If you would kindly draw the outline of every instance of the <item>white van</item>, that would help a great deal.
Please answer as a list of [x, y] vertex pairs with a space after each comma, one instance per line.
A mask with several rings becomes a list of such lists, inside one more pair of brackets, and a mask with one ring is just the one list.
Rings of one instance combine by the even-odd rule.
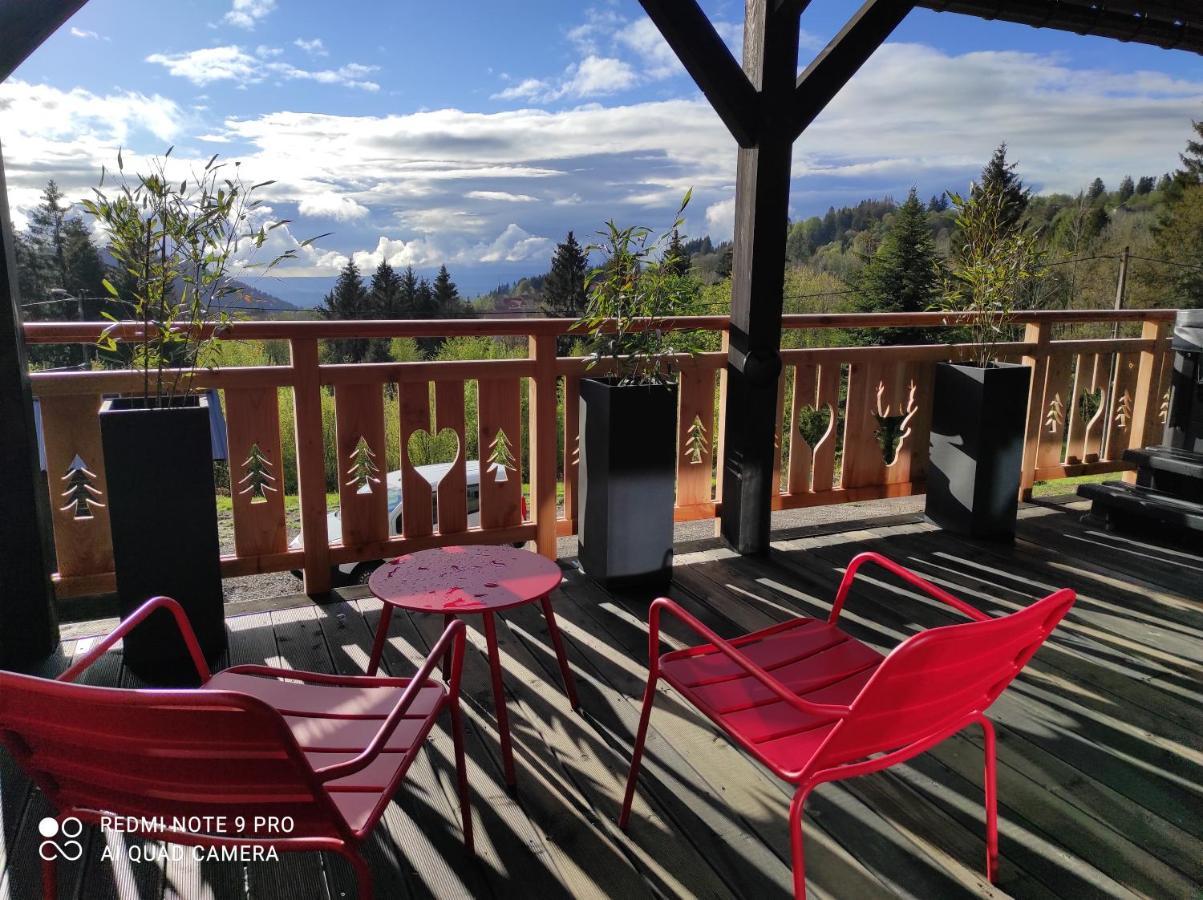
[[[400, 469], [387, 473], [386, 479], [390, 537], [401, 534], [402, 516], [402, 479]], [[480, 523], [480, 465], [478, 460], [465, 461], [468, 527], [477, 527]], [[336, 567], [333, 572], [336, 581], [364, 584], [383, 560], [375, 560], [356, 563], [346, 563]], [[416, 467], [416, 471], [426, 479], [432, 490], [432, 516], [436, 529], [438, 520], [436, 486], [451, 468], [451, 462]], [[328, 513], [327, 522], [328, 539], [333, 542], [341, 539], [341, 519], [339, 509]], [[302, 536], [298, 534], [289, 545], [291, 549], [300, 549], [302, 545]], [[523, 520], [526, 516], [526, 505], [524, 497], [521, 504]], [[300, 570], [292, 570], [295, 576], [302, 577]]]

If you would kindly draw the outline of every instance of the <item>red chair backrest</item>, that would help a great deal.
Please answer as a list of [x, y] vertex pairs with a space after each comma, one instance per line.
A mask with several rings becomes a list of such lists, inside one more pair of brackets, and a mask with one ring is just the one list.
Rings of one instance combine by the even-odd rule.
[[[60, 812], [73, 808], [148, 818], [164, 817], [169, 827], [178, 816], [227, 816], [225, 836], [287, 836], [252, 828], [254, 816], [292, 816], [294, 835], [340, 837], [341, 820], [312, 773], [281, 715], [259, 700], [234, 692], [194, 690], [136, 690], [83, 686], [0, 671], [0, 739]], [[235, 829], [238, 815], [248, 820], [242, 833]]]
[[1064, 588], [1008, 616], [930, 629], [909, 638], [892, 651], [852, 702], [848, 716], [833, 730], [815, 762], [822, 767], [842, 765], [876, 753], [902, 749], [956, 726], [989, 707], [1027, 663], [1073, 604], [1076, 593]]

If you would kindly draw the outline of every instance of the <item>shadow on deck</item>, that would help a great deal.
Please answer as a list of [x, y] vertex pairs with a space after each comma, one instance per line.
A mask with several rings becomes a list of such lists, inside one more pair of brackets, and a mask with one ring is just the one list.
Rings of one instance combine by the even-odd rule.
[[[807, 868], [812, 896], [1199, 896], [1203, 871], [1203, 555], [1101, 532], [1081, 523], [1081, 507], [1029, 506], [1014, 547], [962, 542], [908, 515], [777, 533], [771, 559], [741, 559], [712, 541], [680, 547], [671, 595], [719, 633], [730, 636], [799, 614], [825, 616], [845, 563], [863, 549], [883, 552], [991, 614], [1007, 613], [1063, 585], [1077, 589], [1080, 599], [1054, 636], [991, 711], [998, 727], [1002, 869], [997, 887], [985, 883], [981, 732], [971, 728], [904, 766], [818, 789], [807, 805]], [[565, 564], [566, 577], [554, 600], [581, 693], [582, 713], [570, 712], [538, 608], [507, 613], [499, 634], [518, 766], [518, 792], [504, 790], [482, 635], [473, 629], [464, 677], [478, 859], [465, 855], [456, 814], [450, 737], [438, 729], [367, 846], [380, 897], [642, 896], [783, 897], [789, 894], [788, 789], [748, 759], [668, 689], [661, 689], [629, 836], [615, 826], [646, 669], [646, 597], [611, 596]], [[89, 830], [81, 861], [60, 865], [61, 897], [336, 898], [355, 895], [352, 872], [340, 858], [319, 854], [284, 854], [278, 863], [127, 862], [123, 836]], [[381, 606], [357, 588], [333, 603], [263, 611], [230, 618], [230, 664], [257, 662], [321, 671], [362, 672]], [[945, 607], [922, 599], [886, 577], [859, 578], [840, 625], [862, 640], [885, 649], [919, 629], [953, 621]], [[0, 806], [5, 842], [0, 899], [39, 897], [36, 823], [48, 812], [45, 802], [0, 753]], [[439, 620], [397, 614], [385, 660], [390, 673], [409, 674], [437, 636]], [[117, 652], [91, 670], [92, 683], [132, 685]], [[89, 642], [71, 640], [47, 671], [59, 670]], [[665, 622], [669, 639], [690, 641], [674, 622]]]

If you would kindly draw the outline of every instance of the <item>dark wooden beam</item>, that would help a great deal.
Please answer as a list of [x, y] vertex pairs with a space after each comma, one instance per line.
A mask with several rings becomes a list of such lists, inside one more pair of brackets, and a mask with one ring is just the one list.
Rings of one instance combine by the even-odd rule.
[[0, 0], [0, 77], [0, 81], [4, 80], [35, 50], [71, 16], [83, 6], [86, 0]]
[[798, 78], [794, 93], [794, 102], [791, 118], [793, 137], [803, 132], [901, 22], [915, 5], [907, 0], [868, 0]]
[[780, 344], [793, 134], [786, 111], [790, 110], [797, 71], [800, 5], [766, 0], [747, 0], [743, 56], [746, 75], [759, 94], [762, 118], [757, 146], [738, 151], [730, 333], [725, 409], [721, 534], [741, 553], [763, 553], [768, 551], [778, 379], [781, 369]]
[[3, 500], [0, 522], [0, 548], [4, 548], [0, 569], [0, 668], [19, 668], [49, 655], [57, 644], [59, 636], [48, 563], [48, 505], [40, 470], [29, 381], [22, 333], [14, 238], [9, 212], [2, 156], [0, 152], [0, 496]]
[[641, 4], [740, 146], [749, 147], [756, 143], [758, 122], [760, 117], [757, 93], [705, 14], [694, 0], [640, 0]]

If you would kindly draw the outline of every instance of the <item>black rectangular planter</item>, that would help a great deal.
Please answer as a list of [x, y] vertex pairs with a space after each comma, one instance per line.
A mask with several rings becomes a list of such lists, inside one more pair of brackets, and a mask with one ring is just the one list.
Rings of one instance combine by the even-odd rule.
[[676, 385], [618, 385], [611, 379], [585, 379], [580, 381], [580, 432], [578, 557], [586, 574], [608, 587], [665, 587], [671, 578], [675, 492], [677, 393]]
[[[141, 398], [108, 399], [101, 405], [100, 418], [120, 614], [125, 618], [152, 596], [165, 595], [178, 600], [186, 612], [207, 659], [213, 664], [226, 647], [208, 405], [205, 397], [178, 398], [170, 408], [148, 408]], [[164, 684], [195, 683], [195, 670], [170, 613], [159, 611], [124, 638], [124, 659], [130, 669], [147, 681]]]
[[926, 517], [946, 530], [978, 538], [1013, 539], [1018, 504], [1031, 370], [1027, 365], [1001, 364], [988, 367], [943, 363], [936, 366], [932, 413], [929, 466], [926, 489]]

